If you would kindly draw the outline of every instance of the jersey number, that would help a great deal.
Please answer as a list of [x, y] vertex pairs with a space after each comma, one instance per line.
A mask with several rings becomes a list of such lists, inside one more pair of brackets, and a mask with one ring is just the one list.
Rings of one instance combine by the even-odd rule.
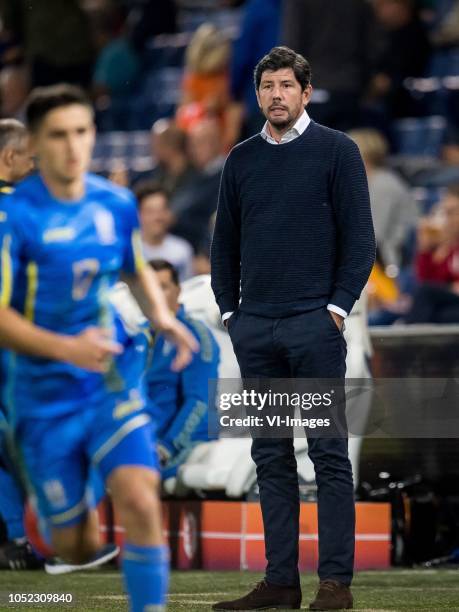
[[75, 262], [72, 267], [73, 271], [73, 281], [72, 296], [74, 300], [83, 300], [87, 295], [92, 283], [100, 268], [99, 260], [95, 259], [86, 259]]

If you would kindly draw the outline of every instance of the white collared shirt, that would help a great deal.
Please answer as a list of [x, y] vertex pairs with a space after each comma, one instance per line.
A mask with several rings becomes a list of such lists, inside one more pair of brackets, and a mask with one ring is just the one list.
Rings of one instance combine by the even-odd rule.
[[275, 140], [272, 136], [270, 131], [268, 122], [266, 121], [264, 125], [260, 134], [265, 140], [271, 144], [275, 145], [284, 144], [289, 142], [293, 140], [302, 134], [307, 128], [310, 124], [311, 120], [305, 109], [293, 126], [282, 136], [279, 142]]
[[[304, 133], [311, 121], [311, 120], [305, 109], [293, 126], [282, 136], [279, 142], [274, 139], [271, 135], [268, 122], [266, 121], [260, 133], [261, 137], [270, 144], [275, 145], [281, 145], [292, 141]], [[327, 309], [338, 314], [344, 318], [349, 314], [341, 308], [333, 304], [328, 304]], [[233, 310], [232, 312], [227, 312], [222, 315], [222, 321], [223, 323], [233, 314]]]

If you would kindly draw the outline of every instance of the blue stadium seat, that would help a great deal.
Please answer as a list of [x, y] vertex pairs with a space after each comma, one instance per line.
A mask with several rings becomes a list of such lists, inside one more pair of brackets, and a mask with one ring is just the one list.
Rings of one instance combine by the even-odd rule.
[[445, 188], [430, 188], [418, 187], [413, 189], [412, 193], [417, 203], [419, 211], [421, 215], [425, 215], [429, 214], [433, 207], [439, 202], [445, 191]]
[[445, 139], [447, 123], [443, 116], [432, 116], [430, 117], [412, 118], [402, 119], [395, 122], [393, 128], [393, 137], [396, 153], [400, 155], [418, 157], [438, 157]]
[[182, 67], [184, 64], [185, 51], [190, 39], [189, 34], [178, 34], [174, 35], [163, 35], [154, 38], [144, 51], [143, 60], [144, 66], [146, 70], [157, 70], [169, 67]]
[[92, 170], [98, 172], [106, 174], [115, 168], [121, 166], [133, 172], [141, 172], [151, 169], [154, 165], [151, 157], [150, 146], [150, 135], [149, 131], [112, 131], [99, 134], [97, 137], [93, 158]]
[[413, 101], [414, 113], [416, 117], [424, 117], [436, 115], [445, 115], [447, 106], [447, 92], [443, 85], [443, 81], [438, 77], [431, 77], [427, 78], [407, 78], [404, 83], [404, 86], [410, 94]]
[[181, 86], [183, 75], [183, 70], [178, 67], [169, 67], [150, 71], [145, 74], [142, 95], [142, 103], [144, 107], [150, 113], [149, 124], [150, 128], [153, 121], [161, 117], [168, 117], [174, 114], [176, 106], [180, 99], [181, 93]]
[[428, 77], [436, 77], [441, 78], [449, 76], [459, 76], [459, 49], [453, 49], [448, 49], [436, 51], [432, 56], [430, 60], [426, 75]]

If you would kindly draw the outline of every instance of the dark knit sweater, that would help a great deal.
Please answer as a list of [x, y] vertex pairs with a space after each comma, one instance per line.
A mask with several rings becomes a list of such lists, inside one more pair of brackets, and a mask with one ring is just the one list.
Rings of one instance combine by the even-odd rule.
[[346, 135], [312, 122], [304, 133], [291, 142], [274, 146], [257, 135], [236, 146], [228, 156], [222, 176], [216, 223], [211, 252], [212, 285], [221, 313], [236, 310], [241, 297], [240, 309], [245, 312], [270, 317], [284, 317], [321, 307], [330, 303], [350, 312], [366, 283], [374, 261], [375, 243], [365, 169], [357, 146]]

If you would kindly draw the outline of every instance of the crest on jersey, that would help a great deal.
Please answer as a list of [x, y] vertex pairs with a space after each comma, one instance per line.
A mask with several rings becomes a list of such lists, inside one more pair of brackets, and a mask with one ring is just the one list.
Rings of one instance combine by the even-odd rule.
[[94, 222], [99, 239], [101, 243], [106, 245], [115, 243], [116, 240], [114, 219], [112, 215], [109, 211], [102, 209], [95, 211]]
[[55, 508], [62, 508], [67, 504], [67, 500], [65, 492], [64, 487], [61, 481], [57, 479], [53, 479], [45, 482], [43, 486], [44, 492], [49, 503]]
[[170, 354], [174, 348], [174, 347], [173, 343], [168, 340], [165, 340], [164, 343], [162, 351], [162, 353], [165, 357], [166, 356]]

